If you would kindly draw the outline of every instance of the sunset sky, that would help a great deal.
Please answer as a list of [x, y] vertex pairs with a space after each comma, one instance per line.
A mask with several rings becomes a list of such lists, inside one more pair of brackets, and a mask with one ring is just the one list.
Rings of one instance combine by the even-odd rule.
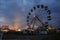
[[50, 24], [56, 27], [56, 28], [60, 27], [60, 0], [0, 0], [0, 25], [3, 24], [15, 25], [14, 24], [14, 20], [18, 19], [18, 22], [20, 22], [20, 27], [22, 27], [22, 28], [26, 26], [26, 17], [30, 9], [34, 6], [40, 4], [47, 5], [51, 11], [52, 15], [51, 13], [52, 19]]

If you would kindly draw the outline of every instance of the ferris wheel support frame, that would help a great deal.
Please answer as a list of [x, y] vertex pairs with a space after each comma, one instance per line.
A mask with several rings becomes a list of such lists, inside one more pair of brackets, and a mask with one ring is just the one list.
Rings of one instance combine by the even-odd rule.
[[[36, 10], [36, 8], [42, 8], [43, 9], [44, 7], [45, 12], [46, 10], [48, 14], [47, 19], [49, 22], [51, 19], [51, 15], [50, 17], [51, 12], [48, 8], [48, 6], [41, 5], [37, 5], [35, 8], [35, 6], [31, 9], [29, 13], [28, 12], [27, 21], [28, 29], [31, 29], [30, 25], [33, 23], [34, 19], [36, 19], [41, 23], [43, 27], [47, 27], [48, 26], [48, 22], [46, 20], [45, 25], [35, 14], [35, 16], [29, 24], [29, 17], [34, 10]], [[34, 24], [33, 27], [34, 29]]]

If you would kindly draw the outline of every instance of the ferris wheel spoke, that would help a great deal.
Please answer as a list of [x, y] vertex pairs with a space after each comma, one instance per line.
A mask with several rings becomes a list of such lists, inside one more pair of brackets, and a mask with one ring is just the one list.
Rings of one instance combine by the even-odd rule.
[[[27, 25], [29, 25], [29, 27], [34, 28], [38, 26], [39, 27], [40, 26], [44, 27], [44, 28], [49, 26], [49, 22], [51, 19], [51, 12], [48, 8], [48, 6], [41, 5], [37, 5], [33, 7], [28, 14], [27, 19]], [[46, 20], [47, 20], [47, 21], [46, 22]]]

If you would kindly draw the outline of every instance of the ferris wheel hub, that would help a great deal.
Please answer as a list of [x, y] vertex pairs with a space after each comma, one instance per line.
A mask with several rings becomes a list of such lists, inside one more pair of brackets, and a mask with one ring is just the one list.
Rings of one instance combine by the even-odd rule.
[[[30, 12], [28, 13], [28, 16], [27, 16], [27, 24], [29, 29], [35, 29], [36, 27], [35, 26], [38, 26], [38, 27], [41, 26], [44, 27], [43, 29], [46, 29], [48, 27], [49, 24], [48, 23], [51, 20], [51, 15], [50, 14], [51, 14], [51, 11], [48, 9], [48, 6], [44, 6], [44, 5], [37, 5], [37, 6], [35, 6], [31, 9]], [[45, 14], [47, 13], [47, 17], [46, 17], [47, 19], [45, 20], [45, 18], [43, 19], [43, 17], [45, 17], [46, 15]], [[41, 15], [39, 14], [40, 13], [39, 11], [41, 11]], [[40, 9], [43, 9], [43, 10], [40, 10]], [[44, 16], [43, 16], [43, 13], [44, 13]], [[42, 19], [40, 17], [42, 17]], [[33, 13], [35, 13], [33, 14]], [[48, 21], [46, 22], [46, 21]], [[31, 25], [33, 25], [31, 26]], [[46, 11], [46, 12], [45, 12]], [[37, 12], [37, 13], [36, 12]], [[39, 12], [39, 13], [38, 12]], [[41, 19], [41, 20], [40, 20]]]

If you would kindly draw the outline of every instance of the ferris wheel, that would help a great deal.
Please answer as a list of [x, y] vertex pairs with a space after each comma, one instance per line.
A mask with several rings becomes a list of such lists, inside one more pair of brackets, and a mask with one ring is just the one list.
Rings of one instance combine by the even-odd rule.
[[51, 19], [51, 12], [48, 8], [48, 6], [41, 5], [37, 5], [32, 8], [30, 10], [27, 15], [27, 23], [28, 29], [37, 29], [35, 28], [40, 27], [47, 28], [49, 26], [49, 22]]

